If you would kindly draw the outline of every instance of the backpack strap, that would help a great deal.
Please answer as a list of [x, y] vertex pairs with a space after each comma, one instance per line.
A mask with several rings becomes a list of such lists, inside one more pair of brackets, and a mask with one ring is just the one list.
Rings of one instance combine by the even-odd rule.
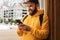
[[45, 14], [41, 14], [39, 17], [41, 27], [42, 25], [43, 19], [43, 15]]
[[29, 15], [27, 15], [23, 18], [23, 23], [24, 21], [28, 16]]

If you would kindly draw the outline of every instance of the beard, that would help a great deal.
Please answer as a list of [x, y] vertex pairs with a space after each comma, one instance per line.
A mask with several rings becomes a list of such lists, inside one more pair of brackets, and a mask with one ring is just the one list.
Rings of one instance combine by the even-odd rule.
[[34, 16], [32, 15], [36, 14], [37, 10], [36, 6], [34, 10], [29, 9], [29, 15]]

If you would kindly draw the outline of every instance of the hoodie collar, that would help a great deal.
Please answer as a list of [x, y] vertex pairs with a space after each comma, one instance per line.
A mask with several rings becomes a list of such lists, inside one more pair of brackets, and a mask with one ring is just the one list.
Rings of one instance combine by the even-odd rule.
[[34, 16], [38, 16], [44, 13], [44, 10], [38, 10], [36, 14], [32, 15]]

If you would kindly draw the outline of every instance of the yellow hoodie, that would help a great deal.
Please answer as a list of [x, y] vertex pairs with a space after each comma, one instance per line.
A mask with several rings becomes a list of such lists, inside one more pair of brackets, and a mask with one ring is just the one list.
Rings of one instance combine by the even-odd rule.
[[48, 22], [48, 18], [47, 14], [44, 14], [43, 17], [42, 27], [40, 24], [39, 15], [43, 13], [43, 10], [38, 10], [38, 12], [33, 16], [28, 15], [28, 17], [24, 20], [23, 24], [30, 26], [32, 28], [31, 31], [25, 31], [25, 32], [21, 30], [17, 29], [17, 35], [18, 33], [19, 37], [22, 37], [22, 40], [42, 40], [46, 38], [47, 38], [49, 31]]

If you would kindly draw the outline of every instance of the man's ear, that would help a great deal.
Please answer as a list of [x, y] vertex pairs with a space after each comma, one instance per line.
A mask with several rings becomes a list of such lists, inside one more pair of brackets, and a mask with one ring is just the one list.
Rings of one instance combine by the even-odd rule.
[[36, 7], [39, 7], [39, 4], [36, 4]]

